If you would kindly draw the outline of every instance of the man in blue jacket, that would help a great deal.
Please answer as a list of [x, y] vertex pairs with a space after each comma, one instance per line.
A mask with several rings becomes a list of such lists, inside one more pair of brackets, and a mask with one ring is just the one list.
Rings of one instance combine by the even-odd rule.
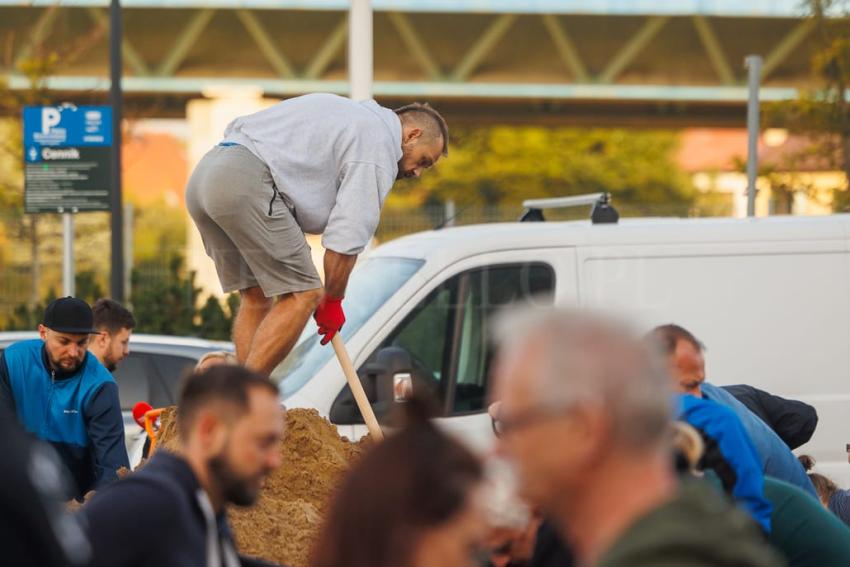
[[812, 484], [802, 466], [788, 447], [770, 427], [726, 390], [705, 382], [705, 364], [703, 354], [704, 346], [692, 333], [677, 325], [669, 324], [657, 327], [651, 331], [649, 335], [663, 351], [667, 357], [669, 370], [674, 390], [681, 394], [689, 394], [698, 398], [708, 399], [727, 407], [737, 415], [755, 448], [761, 463], [764, 474], [784, 481], [796, 486], [816, 498], [816, 493]]
[[757, 453], [739, 419], [732, 410], [716, 402], [686, 394], [681, 394], [676, 396], [678, 418], [698, 430], [706, 444], [702, 462], [705, 468], [714, 470], [722, 483], [724, 488], [759, 524], [767, 535], [771, 533], [771, 521], [772, 507], [764, 493], [764, 479]]
[[0, 413], [17, 417], [27, 431], [52, 445], [67, 468], [75, 484], [75, 490], [66, 496], [79, 499], [90, 490], [97, 489], [117, 479], [117, 471], [123, 467], [130, 468], [125, 446], [124, 429], [117, 385], [111, 375], [87, 349], [90, 336], [99, 332], [93, 328], [93, 314], [89, 305], [80, 299], [65, 297], [53, 301], [46, 309], [43, 324], [39, 325], [40, 338], [16, 343], [0, 354]]

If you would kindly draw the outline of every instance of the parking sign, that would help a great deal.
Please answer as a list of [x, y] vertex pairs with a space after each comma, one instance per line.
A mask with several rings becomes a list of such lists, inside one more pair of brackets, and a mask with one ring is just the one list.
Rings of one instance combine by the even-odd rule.
[[25, 107], [23, 112], [25, 179], [25, 209], [26, 213], [97, 211], [110, 209], [110, 183], [112, 132], [112, 109], [107, 106], [77, 106], [65, 104], [60, 106]]

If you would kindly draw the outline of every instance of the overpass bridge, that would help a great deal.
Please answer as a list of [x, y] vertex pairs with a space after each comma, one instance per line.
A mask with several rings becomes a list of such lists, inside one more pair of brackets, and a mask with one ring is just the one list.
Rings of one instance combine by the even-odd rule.
[[[744, 57], [750, 53], [764, 56], [762, 100], [782, 100], [794, 97], [799, 89], [812, 85], [810, 62], [815, 48], [814, 23], [803, 15], [799, 0], [374, 0], [374, 94], [387, 105], [425, 99], [439, 107], [454, 124], [492, 121], [555, 124], [607, 124], [649, 126], [744, 125], [746, 97]], [[258, 88], [269, 97], [286, 97], [314, 91], [346, 93], [347, 0], [124, 0], [124, 87], [130, 116], [159, 117], [184, 116], [186, 100], [232, 86]], [[13, 89], [26, 89], [29, 83], [15, 65], [34, 53], [56, 51], [61, 61], [46, 82], [60, 100], [105, 101], [108, 84], [108, 0], [0, 0], [0, 74]]]

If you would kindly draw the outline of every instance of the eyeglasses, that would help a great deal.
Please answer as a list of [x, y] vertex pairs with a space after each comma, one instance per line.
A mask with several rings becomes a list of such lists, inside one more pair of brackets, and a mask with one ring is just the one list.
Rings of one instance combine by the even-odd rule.
[[502, 415], [491, 416], [491, 426], [494, 433], [497, 438], [501, 438], [517, 431], [528, 427], [534, 424], [568, 415], [573, 409], [572, 405], [567, 407], [555, 408], [539, 407], [531, 408], [515, 415], [506, 417]]

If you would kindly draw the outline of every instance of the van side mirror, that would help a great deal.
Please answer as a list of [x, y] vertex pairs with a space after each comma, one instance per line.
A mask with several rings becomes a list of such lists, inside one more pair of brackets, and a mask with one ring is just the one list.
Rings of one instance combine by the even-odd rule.
[[[381, 349], [365, 364], [358, 369], [358, 376], [379, 421], [388, 416], [392, 407], [396, 402], [411, 397], [413, 389], [413, 364], [411, 355], [402, 347], [390, 346]], [[360, 424], [364, 422], [350, 389], [347, 384], [340, 392], [332, 405], [329, 415], [331, 422], [339, 425]]]
[[412, 373], [413, 369], [413, 362], [410, 353], [402, 347], [390, 346], [379, 350], [375, 357], [374, 367], [382, 369], [376, 376], [375, 390], [378, 402], [397, 402], [406, 400], [412, 395], [413, 387]]
[[394, 403], [409, 401], [413, 394], [413, 384], [412, 375], [408, 372], [400, 372], [393, 375], [393, 387]]

